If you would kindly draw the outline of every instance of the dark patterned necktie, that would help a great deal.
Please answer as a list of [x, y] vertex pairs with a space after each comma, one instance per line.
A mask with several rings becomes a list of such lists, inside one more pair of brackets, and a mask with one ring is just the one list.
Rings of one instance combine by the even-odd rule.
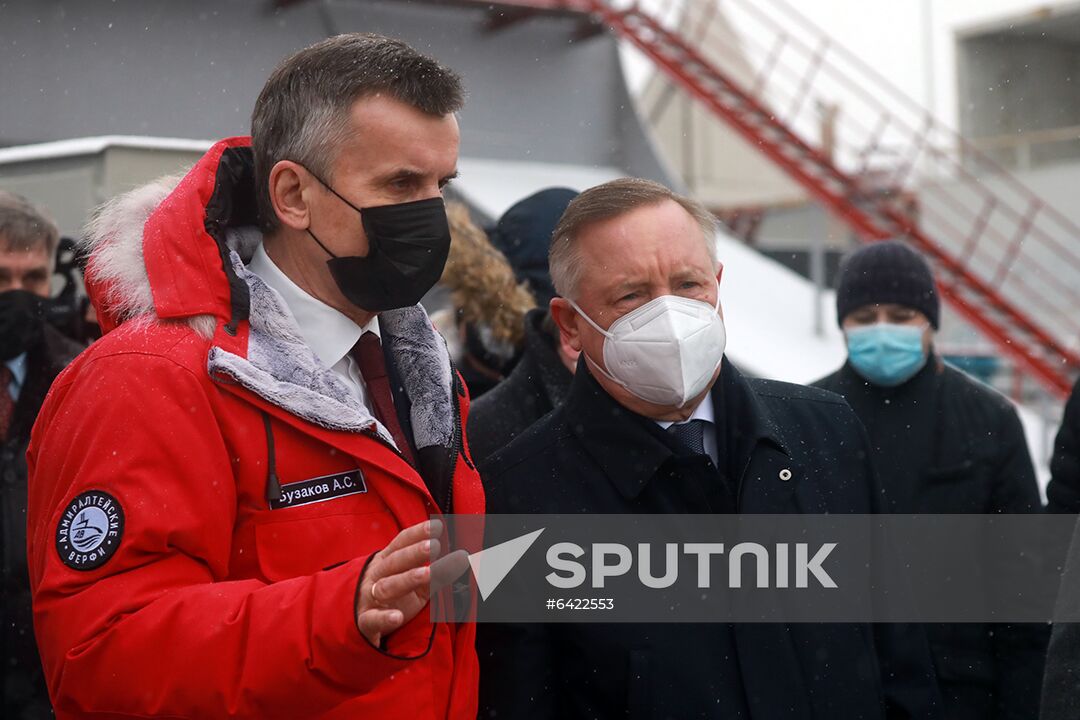
[[371, 399], [374, 412], [379, 421], [387, 428], [400, 452], [410, 464], [416, 467], [416, 462], [409, 443], [401, 426], [393, 399], [380, 339], [375, 333], [368, 331], [363, 334], [349, 354], [357, 361], [368, 393]]
[[671, 435], [692, 455], [707, 455], [704, 444], [704, 433], [709, 424], [707, 420], [694, 419], [687, 422], [670, 425], [667, 432]]
[[10, 428], [14, 413], [15, 406], [15, 402], [10, 393], [10, 387], [13, 377], [12, 372], [6, 364], [0, 364], [0, 440], [6, 439]]

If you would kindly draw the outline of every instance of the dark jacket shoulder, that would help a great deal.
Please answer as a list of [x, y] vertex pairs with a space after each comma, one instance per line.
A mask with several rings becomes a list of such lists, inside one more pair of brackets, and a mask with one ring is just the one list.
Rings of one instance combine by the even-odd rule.
[[71, 363], [87, 347], [65, 335], [47, 324], [44, 329], [43, 338], [45, 351], [53, 367], [61, 369]]
[[[1037, 497], [1033, 469], [1022, 424], [1017, 409], [1005, 395], [976, 379], [949, 365], [944, 365], [938, 391], [938, 400], [946, 416], [952, 418], [971, 433], [972, 452], [979, 456], [994, 458], [991, 462], [1004, 466], [1014, 460], [1017, 466], [1010, 469], [1009, 475], [1024, 479], [1022, 483]], [[1023, 458], [1011, 458], [1020, 454]]]
[[1080, 380], [1074, 386], [1065, 407], [1063, 418], [1055, 439], [1053, 454], [1050, 461], [1051, 479], [1047, 488], [1047, 512], [1062, 513], [1080, 513]]
[[72, 340], [50, 325], [45, 324], [39, 340], [27, 351], [27, 377], [16, 408], [9, 439], [24, 445], [29, 438], [30, 431], [50, 388], [59, 374], [85, 349], [82, 345]]
[[[961, 371], [945, 363], [935, 356], [928, 361], [937, 365], [938, 393], [953, 403], [962, 403], [988, 414], [1015, 414], [1015, 409], [1007, 398], [996, 390]], [[836, 371], [812, 383], [812, 387], [843, 396], [857, 388], [867, 388], [871, 385], [856, 373], [850, 366], [846, 364]]]
[[847, 406], [846, 401], [834, 391], [818, 387], [802, 385], [774, 380], [754, 378], [748, 378], [748, 383], [753, 391], [760, 396], [781, 400], [804, 401], [836, 405]]
[[507, 378], [475, 401], [470, 408], [468, 431], [470, 449], [474, 457], [482, 461], [504, 447], [561, 402], [568, 390], [572, 376], [559, 357], [553, 340], [543, 326], [547, 313], [539, 308], [528, 312], [524, 321], [524, 352], [520, 361]]
[[948, 364], [944, 364], [942, 372], [942, 390], [955, 400], [966, 402], [986, 413], [1001, 413], [1009, 415], [1017, 414], [1015, 408], [1009, 399], [998, 391]]
[[815, 440], [824, 428], [830, 428], [834, 435], [838, 432], [852, 442], [861, 442], [864, 431], [855, 413], [842, 395], [829, 390], [779, 381], [754, 378], [746, 380], [748, 387], [758, 401], [767, 409], [768, 417], [783, 419], [775, 430], [792, 445], [803, 444], [809, 436]]
[[518, 435], [506, 445], [486, 458], [478, 460], [478, 468], [487, 487], [489, 480], [493, 481], [509, 473], [516, 467], [547, 455], [553, 447], [573, 436], [563, 417], [564, 414], [561, 405], [545, 415]]

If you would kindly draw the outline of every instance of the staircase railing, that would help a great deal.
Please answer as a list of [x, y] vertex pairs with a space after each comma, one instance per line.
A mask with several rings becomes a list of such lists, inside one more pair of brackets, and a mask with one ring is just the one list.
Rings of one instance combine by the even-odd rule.
[[[508, 4], [589, 12], [636, 46], [673, 80], [759, 149], [867, 241], [902, 236], [924, 253], [934, 266], [940, 290], [956, 310], [1021, 367], [1057, 395], [1066, 394], [1080, 366], [1080, 227], [1039, 198], [1018, 180], [896, 88], [883, 75], [833, 40], [784, 0], [663, 0], [634, 2], [614, 0], [511, 0]], [[832, 115], [829, 142], [821, 142], [822, 112]]]

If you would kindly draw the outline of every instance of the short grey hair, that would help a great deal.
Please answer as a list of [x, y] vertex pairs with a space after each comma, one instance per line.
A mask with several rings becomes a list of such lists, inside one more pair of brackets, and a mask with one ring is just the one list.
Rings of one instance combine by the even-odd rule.
[[44, 249], [49, 257], [50, 264], [53, 263], [60, 236], [58, 228], [54, 222], [25, 198], [14, 193], [0, 190], [0, 251], [9, 252], [24, 252]]
[[694, 220], [701, 229], [706, 246], [715, 268], [719, 268], [716, 218], [698, 201], [678, 194], [657, 182], [636, 178], [621, 178], [586, 190], [571, 201], [554, 230], [549, 250], [549, 271], [558, 296], [572, 299], [576, 293], [583, 269], [581, 253], [577, 241], [581, 231], [594, 224], [618, 217], [638, 208], [670, 200], [681, 206]]
[[328, 183], [337, 149], [348, 136], [350, 109], [357, 100], [379, 93], [384, 93], [427, 114], [438, 117], [457, 112], [464, 103], [464, 90], [457, 74], [399, 40], [368, 33], [351, 33], [331, 37], [291, 55], [280, 63], [267, 80], [254, 106], [251, 128], [260, 226], [264, 232], [271, 232], [280, 226], [269, 197], [269, 174], [274, 165], [281, 160], [296, 161]]

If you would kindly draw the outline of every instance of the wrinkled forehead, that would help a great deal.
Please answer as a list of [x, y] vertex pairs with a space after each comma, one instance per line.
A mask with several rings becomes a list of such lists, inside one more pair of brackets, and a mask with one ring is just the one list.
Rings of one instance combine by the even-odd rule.
[[376, 95], [358, 99], [350, 108], [345, 134], [334, 148], [333, 165], [347, 171], [367, 171], [373, 174], [387, 171], [391, 166], [399, 166], [425, 173], [452, 173], [456, 166], [460, 137], [458, 122], [454, 114], [432, 115], [387, 95]]
[[686, 210], [672, 200], [641, 207], [615, 217], [588, 225], [579, 232], [577, 241], [585, 267], [582, 272], [605, 278], [628, 275], [666, 275], [693, 270], [711, 274], [715, 266], [711, 243], [705, 237], [702, 228]]

